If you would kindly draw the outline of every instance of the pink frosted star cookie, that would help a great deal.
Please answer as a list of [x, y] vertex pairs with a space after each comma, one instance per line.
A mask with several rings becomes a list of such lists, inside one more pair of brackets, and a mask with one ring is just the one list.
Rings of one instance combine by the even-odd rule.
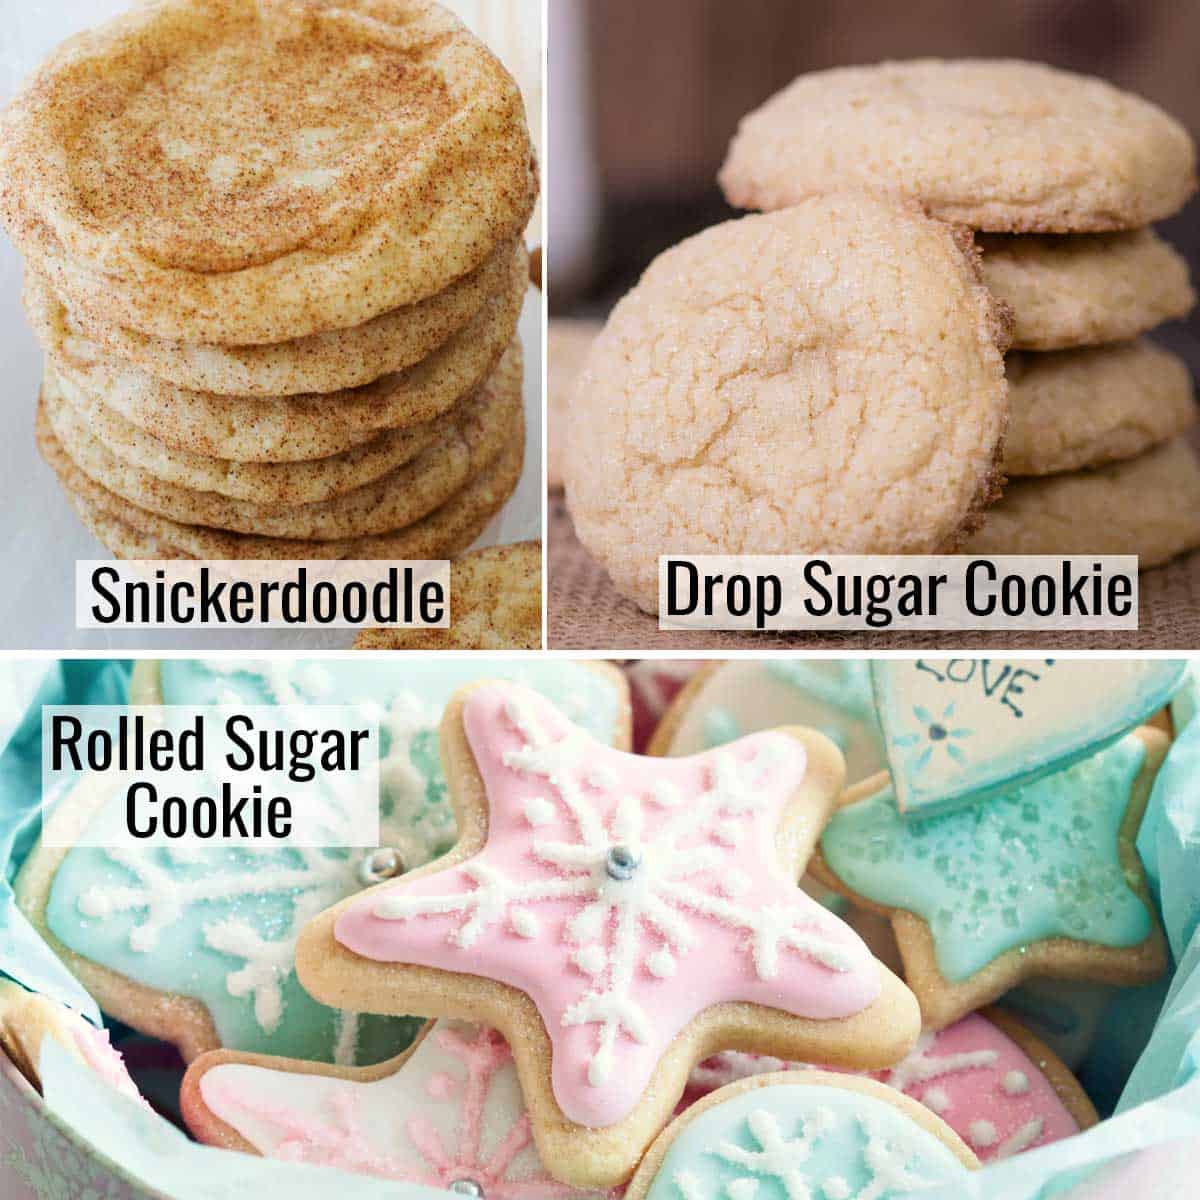
[[485, 1200], [564, 1200], [591, 1195], [554, 1180], [546, 1171], [533, 1145], [530, 1122], [508, 1045], [496, 1031], [462, 1022], [442, 1021], [428, 1025], [416, 1044], [402, 1055], [371, 1068], [348, 1068], [228, 1051], [209, 1052], [192, 1064], [182, 1086], [183, 1113], [193, 1133], [201, 1142], [281, 1160], [335, 1168], [442, 1189]]
[[358, 1011], [462, 1017], [498, 1028], [511, 1043], [539, 1151], [552, 1175], [579, 1188], [622, 1183], [672, 1112], [693, 1065], [719, 1049], [742, 1049], [869, 1070], [896, 1062], [913, 1046], [919, 1028], [914, 998], [843, 923], [795, 886], [842, 785], [842, 756], [824, 736], [802, 729], [769, 730], [688, 759], [650, 759], [613, 751], [574, 726], [550, 704], [519, 684], [485, 683], [457, 692], [442, 718], [441, 743], [460, 830], [458, 846], [435, 864], [335, 906], [305, 927], [296, 960], [302, 983], [322, 1001]]
[[[1005, 1013], [987, 1009], [984, 1014], [972, 1014], [940, 1032], [925, 1032], [909, 1055], [890, 1069], [873, 1073], [876, 1079], [919, 1102], [939, 1116], [985, 1163], [1067, 1138], [1097, 1123], [1096, 1110], [1072, 1074], [1046, 1046]], [[726, 1052], [703, 1062], [693, 1071], [684, 1100], [694, 1103], [713, 1090], [759, 1074], [808, 1069], [803, 1064], [783, 1062], [771, 1057]]]

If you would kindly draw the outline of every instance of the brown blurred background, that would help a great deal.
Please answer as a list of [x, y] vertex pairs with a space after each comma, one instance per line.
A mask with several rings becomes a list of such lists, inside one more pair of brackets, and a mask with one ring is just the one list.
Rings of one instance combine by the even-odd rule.
[[[715, 186], [715, 176], [739, 118], [800, 73], [831, 66], [927, 55], [1031, 58], [1104, 77], [1160, 103], [1197, 134], [1200, 128], [1200, 1], [1189, 0], [892, 0], [550, 0], [551, 231], [550, 252], [551, 305], [555, 314], [603, 313], [633, 283], [653, 255], [699, 229], [731, 216]], [[1162, 228], [1200, 272], [1200, 201]], [[1200, 322], [1195, 317], [1186, 325], [1167, 328], [1162, 336], [1200, 369]]]

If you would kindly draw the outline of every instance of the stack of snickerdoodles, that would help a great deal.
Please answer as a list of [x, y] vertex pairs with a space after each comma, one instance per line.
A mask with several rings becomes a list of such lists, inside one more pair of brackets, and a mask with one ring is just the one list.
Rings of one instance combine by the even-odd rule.
[[523, 465], [522, 357], [515, 331], [529, 277], [522, 235], [537, 195], [536, 170], [519, 89], [494, 56], [455, 19], [429, 0], [352, 0], [333, 6], [313, 0], [167, 0], [135, 11], [60, 48], [16, 97], [0, 124], [0, 214], [27, 261], [26, 307], [47, 358], [38, 422], [38, 442], [81, 518], [117, 556], [225, 558], [439, 558], [465, 550], [514, 490]]
[[853, 187], [915, 201], [934, 217], [978, 231], [984, 282], [1012, 313], [1012, 351], [1006, 360], [1010, 411], [1002, 462], [1010, 482], [964, 550], [985, 553], [1132, 553], [1150, 567], [1200, 543], [1200, 468], [1181, 436], [1196, 420], [1192, 381], [1183, 361], [1140, 337], [1156, 324], [1188, 314], [1195, 301], [1185, 262], [1149, 226], [1179, 210], [1195, 189], [1195, 149], [1184, 128], [1152, 104], [1095, 79], [1024, 62], [928, 60], [833, 70], [802, 77], [743, 120], [720, 176], [727, 197], [737, 206], [772, 212], [819, 194]]

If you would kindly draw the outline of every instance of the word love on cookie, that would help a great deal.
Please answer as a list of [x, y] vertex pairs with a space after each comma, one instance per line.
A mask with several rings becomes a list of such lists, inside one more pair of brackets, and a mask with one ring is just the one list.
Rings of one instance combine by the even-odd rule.
[[[123, 847], [169, 845], [322, 848], [378, 845], [379, 744], [378, 713], [367, 706], [256, 706], [226, 705], [129, 708], [119, 706], [47, 707], [43, 708], [43, 840], [50, 846]], [[68, 792], [85, 794], [90, 803], [58, 803]]]
[[810, 729], [786, 728], [759, 733], [689, 758], [644, 758], [614, 750], [592, 738], [536, 693], [514, 684], [484, 682], [456, 693], [443, 718], [439, 739], [461, 834], [455, 849], [428, 867], [350, 898], [308, 923], [297, 947], [297, 970], [311, 995], [359, 1011], [473, 1018], [499, 1030], [511, 1044], [540, 1152], [576, 1187], [610, 1186], [626, 1179], [645, 1148], [670, 1117], [694, 1064], [719, 1048], [738, 1048], [862, 1069], [890, 1065], [910, 1049], [920, 1030], [913, 996], [849, 928], [796, 884], [845, 780], [843, 759], [830, 740]]
[[1108, 630], [1138, 628], [1138, 561], [1136, 556], [1009, 556], [991, 557], [912, 555], [897, 556], [675, 555], [659, 558], [660, 629], [755, 630]]

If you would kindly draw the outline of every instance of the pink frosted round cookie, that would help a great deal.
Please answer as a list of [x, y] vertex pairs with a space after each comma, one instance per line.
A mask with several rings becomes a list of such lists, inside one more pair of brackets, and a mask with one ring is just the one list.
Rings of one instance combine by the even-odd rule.
[[[905, 1093], [937, 1114], [985, 1163], [1069, 1137], [1097, 1123], [1096, 1111], [1075, 1078], [1048, 1048], [1010, 1017], [994, 1010], [986, 1010], [986, 1015], [972, 1014], [939, 1032], [923, 1034], [913, 1051], [893, 1068], [873, 1073], [875, 1079]], [[699, 1064], [692, 1074], [684, 1103], [693, 1103], [715, 1089], [755, 1075], [810, 1068], [766, 1056], [724, 1053]]]
[[947, 552], [956, 546], [996, 494], [1007, 394], [1000, 349], [1008, 335], [998, 307], [981, 284], [976, 254], [953, 230], [910, 205], [850, 193], [810, 199], [790, 209], [717, 225], [662, 254], [615, 310], [593, 347], [575, 390], [566, 453], [566, 494], [579, 539], [610, 575], [618, 590], [648, 612], [657, 611], [660, 554], [890, 554]]

